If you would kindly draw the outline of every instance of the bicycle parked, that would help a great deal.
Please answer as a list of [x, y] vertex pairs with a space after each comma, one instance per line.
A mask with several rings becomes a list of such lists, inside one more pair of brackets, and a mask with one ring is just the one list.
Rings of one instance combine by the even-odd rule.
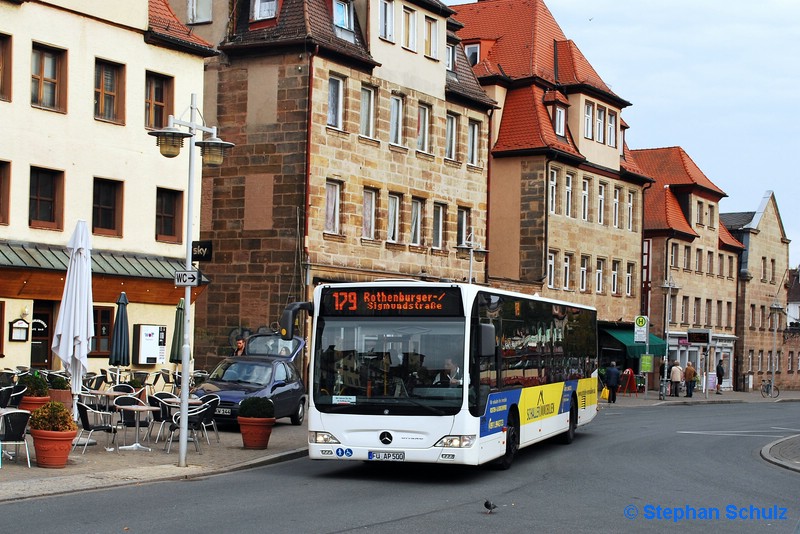
[[768, 397], [773, 398], [777, 398], [780, 393], [779, 388], [770, 381], [763, 379], [762, 384], [760, 389], [762, 397], [766, 398]]

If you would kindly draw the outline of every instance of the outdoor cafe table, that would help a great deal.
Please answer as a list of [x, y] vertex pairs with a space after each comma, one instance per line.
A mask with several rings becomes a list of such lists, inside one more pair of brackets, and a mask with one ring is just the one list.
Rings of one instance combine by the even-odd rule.
[[80, 393], [83, 395], [91, 396], [104, 397], [105, 399], [105, 405], [106, 411], [110, 411], [109, 408], [112, 403], [114, 398], [125, 395], [128, 395], [129, 393], [120, 391], [108, 390], [90, 390]]
[[135, 412], [136, 418], [136, 437], [135, 442], [131, 445], [118, 447], [118, 450], [124, 451], [125, 450], [131, 450], [135, 451], [142, 450], [151, 451], [151, 448], [141, 445], [139, 438], [140, 421], [142, 413], [155, 412], [159, 410], [160, 408], [147, 405], [118, 405], [115, 407], [119, 410]]

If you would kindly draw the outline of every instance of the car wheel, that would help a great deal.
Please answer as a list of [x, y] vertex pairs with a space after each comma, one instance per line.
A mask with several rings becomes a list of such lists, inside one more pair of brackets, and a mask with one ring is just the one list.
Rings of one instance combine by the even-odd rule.
[[305, 401], [301, 400], [295, 412], [291, 417], [291, 423], [296, 426], [298, 426], [302, 424], [304, 420], [305, 414]]

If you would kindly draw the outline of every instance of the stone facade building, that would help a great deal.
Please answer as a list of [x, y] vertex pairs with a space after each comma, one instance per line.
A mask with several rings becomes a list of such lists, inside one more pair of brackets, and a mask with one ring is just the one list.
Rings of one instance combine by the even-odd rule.
[[[738, 255], [745, 247], [732, 236], [720, 219], [719, 203], [727, 195], [707, 178], [681, 147], [634, 150], [633, 154], [642, 169], [656, 181], [646, 196], [645, 207], [643, 259], [647, 303], [651, 326], [664, 336], [668, 344], [668, 361], [678, 361], [683, 368], [689, 360], [701, 372], [714, 370], [718, 361], [722, 358], [725, 371], [724, 389], [733, 388], [732, 373], [737, 370], [732, 364], [736, 341], [737, 278], [739, 267]], [[708, 331], [709, 344], [695, 344], [688, 335], [693, 331]]]
[[745, 246], [740, 255], [738, 280], [737, 333], [738, 339], [735, 352], [736, 360], [739, 364], [736, 376], [741, 378], [741, 387], [747, 390], [760, 387], [762, 380], [774, 380], [778, 387], [796, 387], [797, 341], [787, 335], [787, 315], [788, 289], [791, 283], [789, 268], [789, 240], [785, 233], [776, 199], [772, 191], [766, 191], [756, 211], [721, 214], [721, 220]]

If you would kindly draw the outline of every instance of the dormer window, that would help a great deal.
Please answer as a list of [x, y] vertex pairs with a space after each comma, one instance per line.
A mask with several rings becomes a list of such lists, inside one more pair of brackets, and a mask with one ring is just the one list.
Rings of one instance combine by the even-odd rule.
[[556, 135], [563, 137], [565, 136], [565, 124], [566, 110], [559, 106], [555, 106], [554, 121], [554, 128]]
[[352, 43], [355, 43], [353, 8], [352, 2], [348, 0], [334, 0], [333, 20], [337, 37], [344, 39]]
[[448, 44], [446, 50], [446, 68], [450, 71], [454, 70], [455, 64], [455, 48], [453, 44]]
[[465, 46], [465, 52], [469, 63], [472, 67], [478, 63], [480, 56], [480, 44], [469, 44]]
[[260, 20], [274, 18], [277, 16], [277, 8], [278, 0], [252, 0], [252, 16], [253, 20]]

